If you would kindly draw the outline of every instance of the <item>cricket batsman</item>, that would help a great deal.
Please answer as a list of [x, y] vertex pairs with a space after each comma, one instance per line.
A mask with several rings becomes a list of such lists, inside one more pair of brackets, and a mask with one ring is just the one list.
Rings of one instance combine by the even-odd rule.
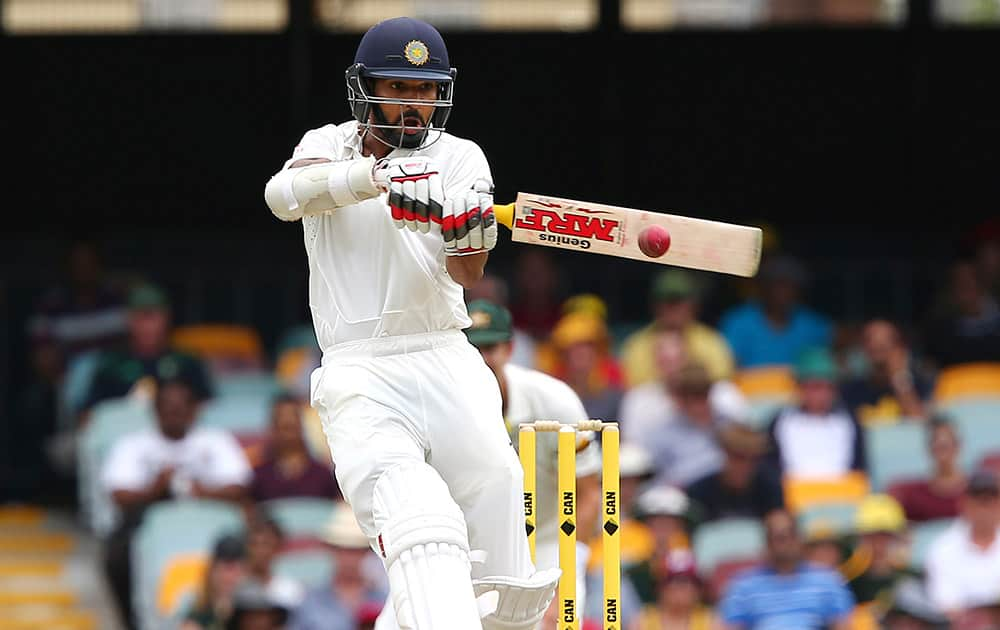
[[410, 18], [394, 18], [375, 25], [362, 38], [345, 78], [352, 120], [307, 131], [282, 169], [266, 183], [265, 199], [274, 216], [286, 221], [301, 221], [309, 268], [309, 298], [314, 327], [324, 356], [311, 377], [311, 403], [321, 417], [341, 489], [387, 572], [393, 613], [402, 630], [527, 630], [537, 623], [554, 596], [559, 570], [536, 572], [529, 553], [522, 517], [522, 470], [503, 423], [498, 383], [462, 330], [471, 324], [462, 292], [481, 278], [487, 258], [497, 239], [490, 167], [476, 143], [446, 133], [456, 75], [441, 35], [429, 24]]
[[[543, 420], [555, 420], [565, 424], [576, 424], [589, 418], [580, 397], [567, 384], [547, 374], [511, 364], [513, 329], [512, 315], [507, 309], [488, 300], [482, 299], [469, 303], [468, 311], [473, 323], [466, 333], [471, 343], [478, 348], [486, 363], [493, 372], [500, 386], [505, 424], [515, 445], [521, 423]], [[586, 598], [585, 579], [589, 556], [588, 541], [600, 520], [601, 491], [600, 487], [601, 453], [592, 431], [577, 433], [577, 513], [576, 592], [578, 617], [582, 618]], [[558, 433], [542, 432], [536, 436], [536, 565], [542, 569], [559, 568], [558, 453]]]

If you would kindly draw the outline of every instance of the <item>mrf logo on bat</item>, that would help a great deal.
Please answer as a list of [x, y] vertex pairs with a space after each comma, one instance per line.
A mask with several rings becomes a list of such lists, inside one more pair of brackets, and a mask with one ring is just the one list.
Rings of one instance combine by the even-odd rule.
[[605, 218], [597, 215], [608, 215], [612, 213], [572, 206], [564, 207], [557, 203], [538, 201], [537, 203], [546, 207], [526, 207], [524, 215], [515, 220], [514, 227], [538, 231], [538, 240], [575, 246], [585, 250], [590, 248], [594, 240], [615, 243], [620, 241], [620, 220], [613, 218]]

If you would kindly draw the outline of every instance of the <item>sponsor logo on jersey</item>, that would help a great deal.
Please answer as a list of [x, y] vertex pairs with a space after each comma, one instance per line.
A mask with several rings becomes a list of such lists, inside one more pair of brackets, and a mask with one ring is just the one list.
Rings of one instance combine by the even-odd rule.
[[425, 43], [418, 40], [412, 40], [406, 44], [404, 51], [404, 56], [411, 64], [419, 66], [425, 64], [429, 58], [429, 52]]
[[541, 232], [538, 240], [559, 244], [569, 245], [583, 249], [590, 249], [593, 240], [612, 243], [617, 241], [621, 222], [617, 219], [594, 216], [597, 212], [581, 208], [563, 210], [552, 204], [546, 204], [553, 208], [528, 208], [523, 216], [517, 217], [514, 227]]

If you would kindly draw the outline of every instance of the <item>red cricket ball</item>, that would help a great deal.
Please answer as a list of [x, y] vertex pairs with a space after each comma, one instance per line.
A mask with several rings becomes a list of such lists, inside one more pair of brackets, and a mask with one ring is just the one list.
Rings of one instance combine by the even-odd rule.
[[663, 255], [668, 251], [671, 241], [669, 232], [663, 227], [659, 225], [649, 225], [640, 231], [637, 241], [640, 249], [646, 256], [653, 258], [657, 258]]

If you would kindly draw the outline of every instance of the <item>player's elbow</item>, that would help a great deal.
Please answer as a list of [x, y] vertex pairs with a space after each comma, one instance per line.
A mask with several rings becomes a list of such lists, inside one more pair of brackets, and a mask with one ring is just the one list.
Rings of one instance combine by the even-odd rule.
[[294, 196], [287, 193], [288, 184], [286, 180], [287, 176], [281, 172], [271, 178], [265, 186], [265, 201], [274, 216], [283, 221], [295, 221], [302, 218], [302, 210]]

